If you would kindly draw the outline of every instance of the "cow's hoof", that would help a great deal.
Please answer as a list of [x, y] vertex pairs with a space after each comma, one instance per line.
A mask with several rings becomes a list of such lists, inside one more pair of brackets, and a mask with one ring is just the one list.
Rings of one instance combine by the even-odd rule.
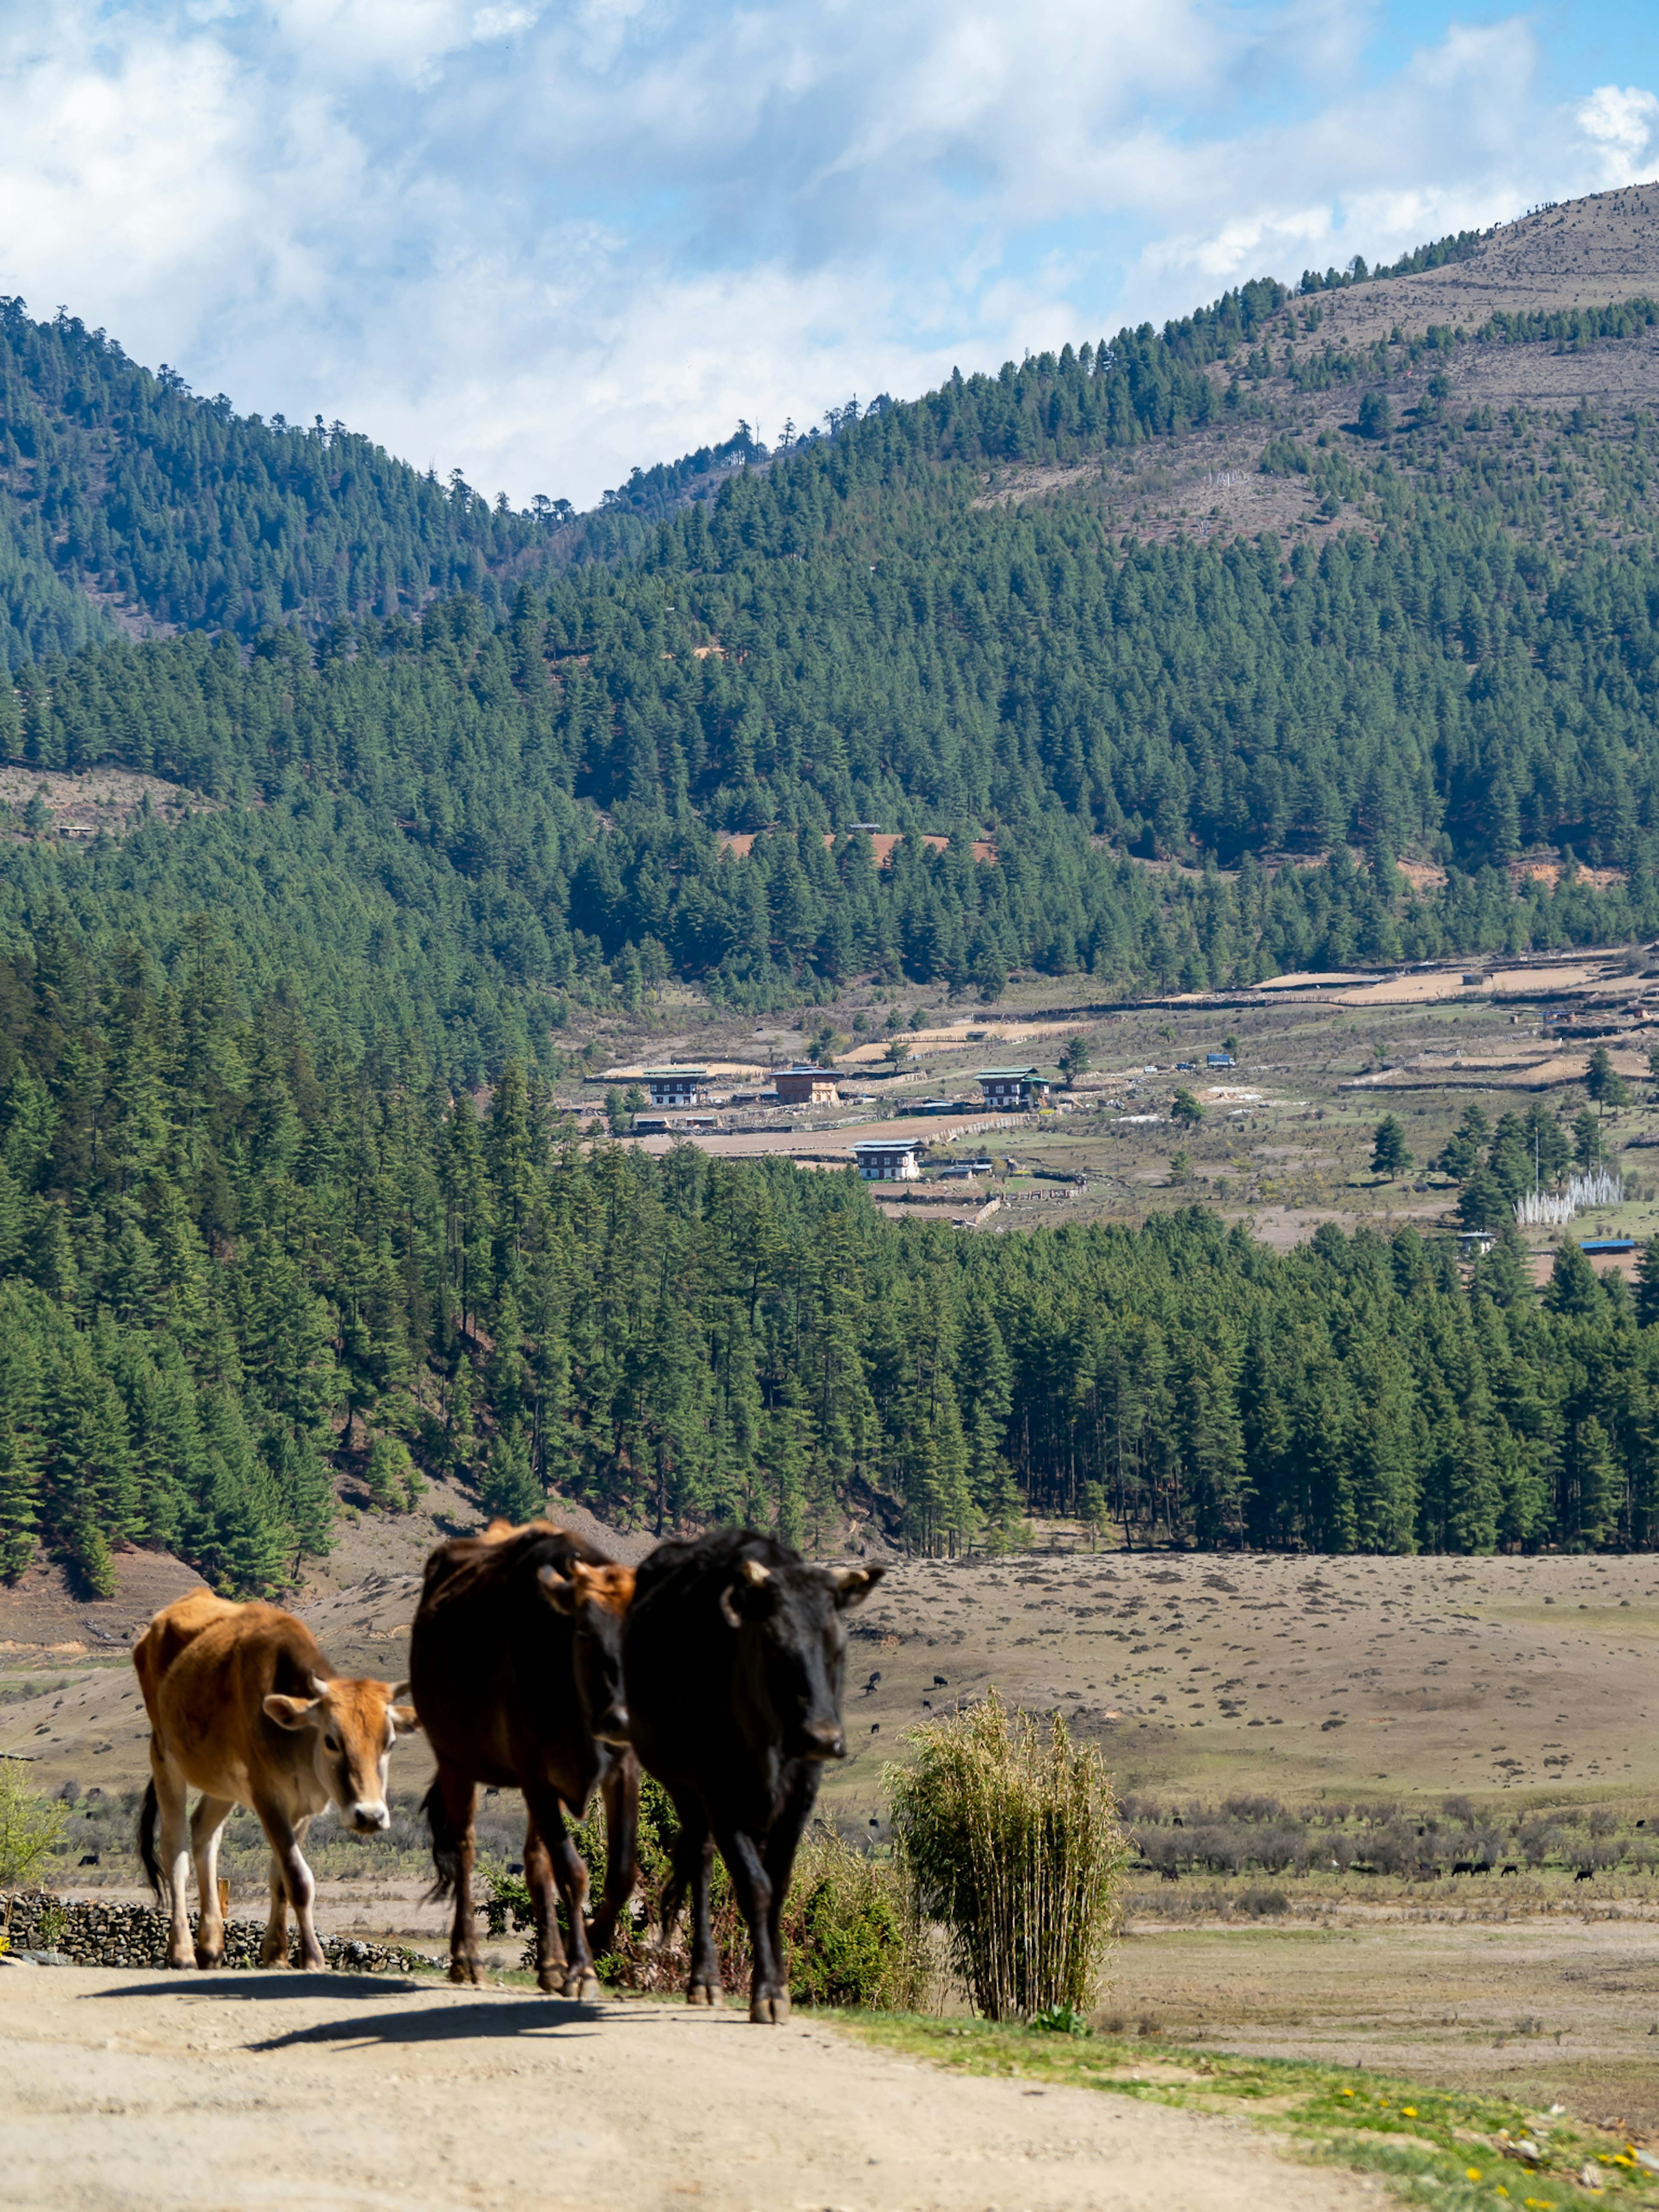
[[780, 2025], [787, 2023], [790, 2015], [790, 2001], [787, 1990], [768, 1996], [757, 1994], [751, 2000], [750, 2020], [753, 2024]]
[[448, 1978], [452, 1983], [465, 1986], [480, 1986], [483, 1984], [482, 1972], [477, 1962], [461, 1959], [452, 1960], [448, 1972]]
[[688, 2003], [694, 2006], [704, 2006], [713, 2008], [720, 2007], [723, 2002], [723, 1990], [719, 1984], [694, 1984], [688, 1990]]
[[194, 1964], [198, 1969], [205, 1971], [218, 1967], [222, 1962], [222, 1952], [212, 1950], [198, 1945], [194, 1952]]
[[182, 1971], [193, 1970], [198, 1963], [194, 1955], [180, 1955], [174, 1954], [169, 1955], [167, 1964], [169, 1970]]
[[591, 1972], [572, 1972], [566, 1978], [562, 1994], [567, 2000], [586, 2002], [599, 2002], [602, 1994], [600, 1985], [596, 1975]]
[[544, 1966], [538, 1970], [538, 1985], [540, 1991], [545, 1994], [564, 1994], [566, 1978], [565, 1971], [562, 1966]]

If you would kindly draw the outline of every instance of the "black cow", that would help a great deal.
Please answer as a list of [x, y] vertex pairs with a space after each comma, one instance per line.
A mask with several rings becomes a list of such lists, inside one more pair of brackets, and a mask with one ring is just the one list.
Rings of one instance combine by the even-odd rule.
[[[416, 1709], [437, 1761], [437, 1776], [425, 1800], [438, 1878], [434, 1897], [454, 1896], [450, 1979], [477, 1983], [482, 1978], [471, 1894], [477, 1785], [520, 1788], [528, 1814], [524, 1868], [534, 1908], [539, 1987], [582, 1999], [599, 1993], [592, 1961], [605, 1954], [635, 1882], [639, 1769], [627, 1747], [628, 1717], [620, 1696], [620, 1632], [635, 1578], [574, 1534], [538, 1521], [519, 1528], [498, 1520], [482, 1535], [443, 1542], [429, 1556], [410, 1642], [410, 1674]], [[580, 1817], [597, 1785], [606, 1806], [607, 1857], [604, 1899], [590, 1932], [584, 1922], [588, 1871], [566, 1828], [565, 1809]], [[565, 1904], [569, 1940], [568, 1962], [556, 1917], [555, 1883]]]
[[737, 1528], [659, 1547], [641, 1566], [623, 1627], [623, 1680], [634, 1747], [643, 1765], [667, 1789], [680, 1821], [672, 1880], [662, 1910], [665, 1934], [690, 1890], [694, 1927], [688, 2002], [716, 2006], [723, 1996], [708, 1905], [712, 1850], [718, 1844], [747, 1923], [753, 1955], [750, 2021], [777, 2024], [789, 2017], [779, 1923], [798, 1844], [817, 1797], [823, 1761], [846, 1756], [841, 1707], [847, 1636], [842, 1615], [865, 1599], [884, 1572], [881, 1566], [830, 1568], [805, 1565], [793, 1549], [764, 1534]]

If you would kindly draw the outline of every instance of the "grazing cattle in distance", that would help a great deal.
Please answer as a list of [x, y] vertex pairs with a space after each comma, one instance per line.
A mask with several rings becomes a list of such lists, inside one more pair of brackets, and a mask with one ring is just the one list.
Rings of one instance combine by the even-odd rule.
[[[520, 1527], [498, 1520], [480, 1536], [449, 1540], [430, 1553], [411, 1638], [410, 1666], [415, 1703], [437, 1762], [437, 1776], [425, 1800], [438, 1878], [434, 1895], [454, 1897], [450, 1978], [476, 1984], [482, 1977], [471, 1895], [477, 1787], [519, 1788], [528, 1812], [523, 1869], [534, 1905], [539, 1986], [578, 1999], [599, 1994], [593, 1959], [605, 1954], [635, 1883], [640, 1769], [628, 1747], [629, 1720], [622, 1693], [621, 1636], [635, 1577], [575, 1535], [541, 1520]], [[584, 1917], [589, 1873], [566, 1828], [566, 1811], [580, 1819], [597, 1786], [606, 1807], [607, 1858], [604, 1901], [590, 1931]], [[569, 1957], [560, 1937], [555, 1883], [566, 1907]]]
[[1593, 1879], [1595, 1869], [1580, 1869], [1575, 1872], [1575, 1882], [1582, 1882]]
[[[396, 1737], [417, 1726], [414, 1711], [399, 1702], [404, 1690], [379, 1680], [335, 1677], [309, 1629], [292, 1614], [266, 1603], [234, 1604], [201, 1589], [156, 1613], [134, 1647], [133, 1657], [151, 1728], [151, 1773], [140, 1818], [139, 1850], [151, 1887], [170, 1911], [169, 1967], [211, 1967], [222, 1961], [225, 1938], [216, 1877], [219, 1832], [237, 1803], [257, 1814], [270, 1848], [270, 1910], [259, 1957], [263, 1965], [287, 1964], [289, 1905], [298, 1920], [304, 1968], [325, 1966], [313, 1921], [313, 1880], [301, 1851], [310, 1820], [331, 1801], [354, 1832], [374, 1835], [390, 1826], [386, 1795], [389, 1754]], [[185, 1911], [191, 1859], [194, 1859], [201, 1911], [193, 1949]], [[186, 1796], [192, 1786], [202, 1793], [186, 1830]]]
[[787, 2020], [789, 2005], [779, 1923], [800, 1837], [816, 1799], [824, 1761], [846, 1756], [841, 1708], [847, 1636], [842, 1615], [866, 1598], [883, 1574], [881, 1566], [830, 1568], [805, 1565], [794, 1551], [770, 1536], [740, 1528], [659, 1546], [640, 1567], [623, 1634], [624, 1677], [635, 1747], [643, 1765], [667, 1789], [680, 1820], [673, 1875], [662, 1911], [665, 1934], [690, 1890], [694, 1919], [688, 2002], [717, 2006], [722, 1995], [708, 1905], [712, 1850], [718, 1844], [747, 1923], [753, 1956], [750, 2021], [769, 2024]]

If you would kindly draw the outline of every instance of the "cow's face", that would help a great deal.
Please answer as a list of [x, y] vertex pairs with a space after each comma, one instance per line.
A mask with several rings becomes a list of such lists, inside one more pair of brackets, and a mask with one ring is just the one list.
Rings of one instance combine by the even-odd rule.
[[595, 1568], [575, 1560], [568, 1579], [550, 1565], [540, 1568], [538, 1582], [547, 1601], [574, 1623], [573, 1665], [579, 1694], [589, 1730], [597, 1741], [617, 1747], [629, 1741], [629, 1723], [623, 1684], [622, 1652], [623, 1629], [635, 1578], [631, 1569], [611, 1565]]
[[401, 1702], [409, 1687], [368, 1680], [322, 1680], [313, 1676], [310, 1699], [272, 1693], [263, 1701], [265, 1715], [280, 1727], [307, 1736], [318, 1779], [349, 1828], [360, 1834], [379, 1833], [391, 1824], [386, 1793], [390, 1753], [396, 1737], [419, 1726], [413, 1707]]
[[799, 1565], [769, 1566], [749, 1558], [720, 1597], [721, 1609], [728, 1622], [744, 1634], [744, 1662], [763, 1691], [787, 1757], [818, 1760], [843, 1758], [847, 1753], [841, 1708], [847, 1637], [843, 1614], [862, 1602], [884, 1572], [881, 1566], [831, 1569]]

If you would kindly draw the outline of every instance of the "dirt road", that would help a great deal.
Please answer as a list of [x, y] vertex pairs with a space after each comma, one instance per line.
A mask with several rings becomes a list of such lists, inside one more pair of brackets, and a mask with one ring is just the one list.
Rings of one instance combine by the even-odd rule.
[[243, 1973], [180, 1977], [21, 1966], [0, 1971], [0, 2196], [12, 2212], [316, 2212], [580, 2206], [586, 2212], [713, 2203], [736, 2212], [858, 2208], [858, 2212], [1352, 2212], [1377, 2200], [1358, 2179], [1297, 2165], [1244, 2126], [1090, 2093], [939, 2075], [869, 2050], [808, 2019], [776, 2032], [750, 2027], [745, 2016], [642, 2001], [585, 2008], [512, 1990], [469, 1991], [383, 1979]]

